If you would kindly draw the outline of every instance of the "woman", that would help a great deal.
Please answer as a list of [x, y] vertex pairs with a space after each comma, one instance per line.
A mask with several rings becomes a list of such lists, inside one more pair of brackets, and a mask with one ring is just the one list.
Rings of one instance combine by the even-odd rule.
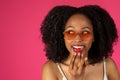
[[112, 46], [113, 48], [113, 43], [117, 41], [118, 37], [116, 27], [113, 20], [109, 14], [102, 8], [96, 5], [86, 5], [88, 6], [79, 7], [79, 8], [68, 6], [57, 6], [52, 9], [48, 14], [43, 22], [41, 26], [41, 29], [42, 39], [45, 44], [45, 49], [48, 60], [43, 66], [42, 71], [42, 79], [45, 80], [120, 80], [120, 76], [117, 67], [115, 63], [110, 57], [113, 51]]

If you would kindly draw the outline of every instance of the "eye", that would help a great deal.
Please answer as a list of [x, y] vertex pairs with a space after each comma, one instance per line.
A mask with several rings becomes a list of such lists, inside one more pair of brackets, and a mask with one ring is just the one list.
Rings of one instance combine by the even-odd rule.
[[72, 31], [69, 31], [69, 34], [74, 34], [76, 32]]
[[82, 34], [85, 35], [91, 33], [88, 31], [83, 31]]
[[71, 35], [75, 33], [75, 32], [76, 31], [70, 30], [65, 32], [68, 34], [72, 34]]

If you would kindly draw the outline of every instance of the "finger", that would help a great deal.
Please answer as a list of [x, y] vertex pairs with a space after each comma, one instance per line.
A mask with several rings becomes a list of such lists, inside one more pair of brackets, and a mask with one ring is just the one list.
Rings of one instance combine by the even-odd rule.
[[83, 54], [80, 55], [80, 60], [78, 65], [79, 67], [83, 67], [83, 66], [85, 62]]
[[78, 66], [78, 65], [80, 62], [81, 57], [79, 56], [81, 55], [77, 54], [74, 61], [74, 65], [73, 68], [79, 67]]
[[69, 69], [72, 70], [73, 68], [74, 62], [76, 55], [73, 55], [72, 60], [71, 58]]
[[84, 57], [82, 53], [81, 55], [81, 63], [85, 62], [84, 61]]
[[79, 72], [83, 70], [86, 66], [88, 64], [88, 60], [87, 62], [88, 58], [86, 57], [83, 59], [81, 60], [83, 60], [81, 64], [78, 69]]
[[85, 65], [89, 64], [88, 63], [88, 58], [86, 56], [84, 60], [85, 60]]

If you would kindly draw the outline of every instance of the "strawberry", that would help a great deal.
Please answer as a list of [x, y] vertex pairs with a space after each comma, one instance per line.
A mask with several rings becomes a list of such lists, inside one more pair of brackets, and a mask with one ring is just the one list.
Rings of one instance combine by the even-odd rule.
[[77, 48], [73, 49], [74, 51], [74, 52], [82, 54], [80, 53], [82, 52], [81, 48]]

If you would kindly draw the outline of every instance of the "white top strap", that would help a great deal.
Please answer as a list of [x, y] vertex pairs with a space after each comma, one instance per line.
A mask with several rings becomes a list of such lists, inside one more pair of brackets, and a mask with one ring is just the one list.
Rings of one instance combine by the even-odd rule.
[[103, 68], [104, 66], [104, 80], [108, 80], [106, 72], [106, 61], [104, 56], [103, 60], [104, 64]]
[[59, 64], [57, 63], [56, 63], [59, 70], [63, 78], [62, 80], [67, 80], [67, 77], [66, 79], [65, 75], [62, 70]]

